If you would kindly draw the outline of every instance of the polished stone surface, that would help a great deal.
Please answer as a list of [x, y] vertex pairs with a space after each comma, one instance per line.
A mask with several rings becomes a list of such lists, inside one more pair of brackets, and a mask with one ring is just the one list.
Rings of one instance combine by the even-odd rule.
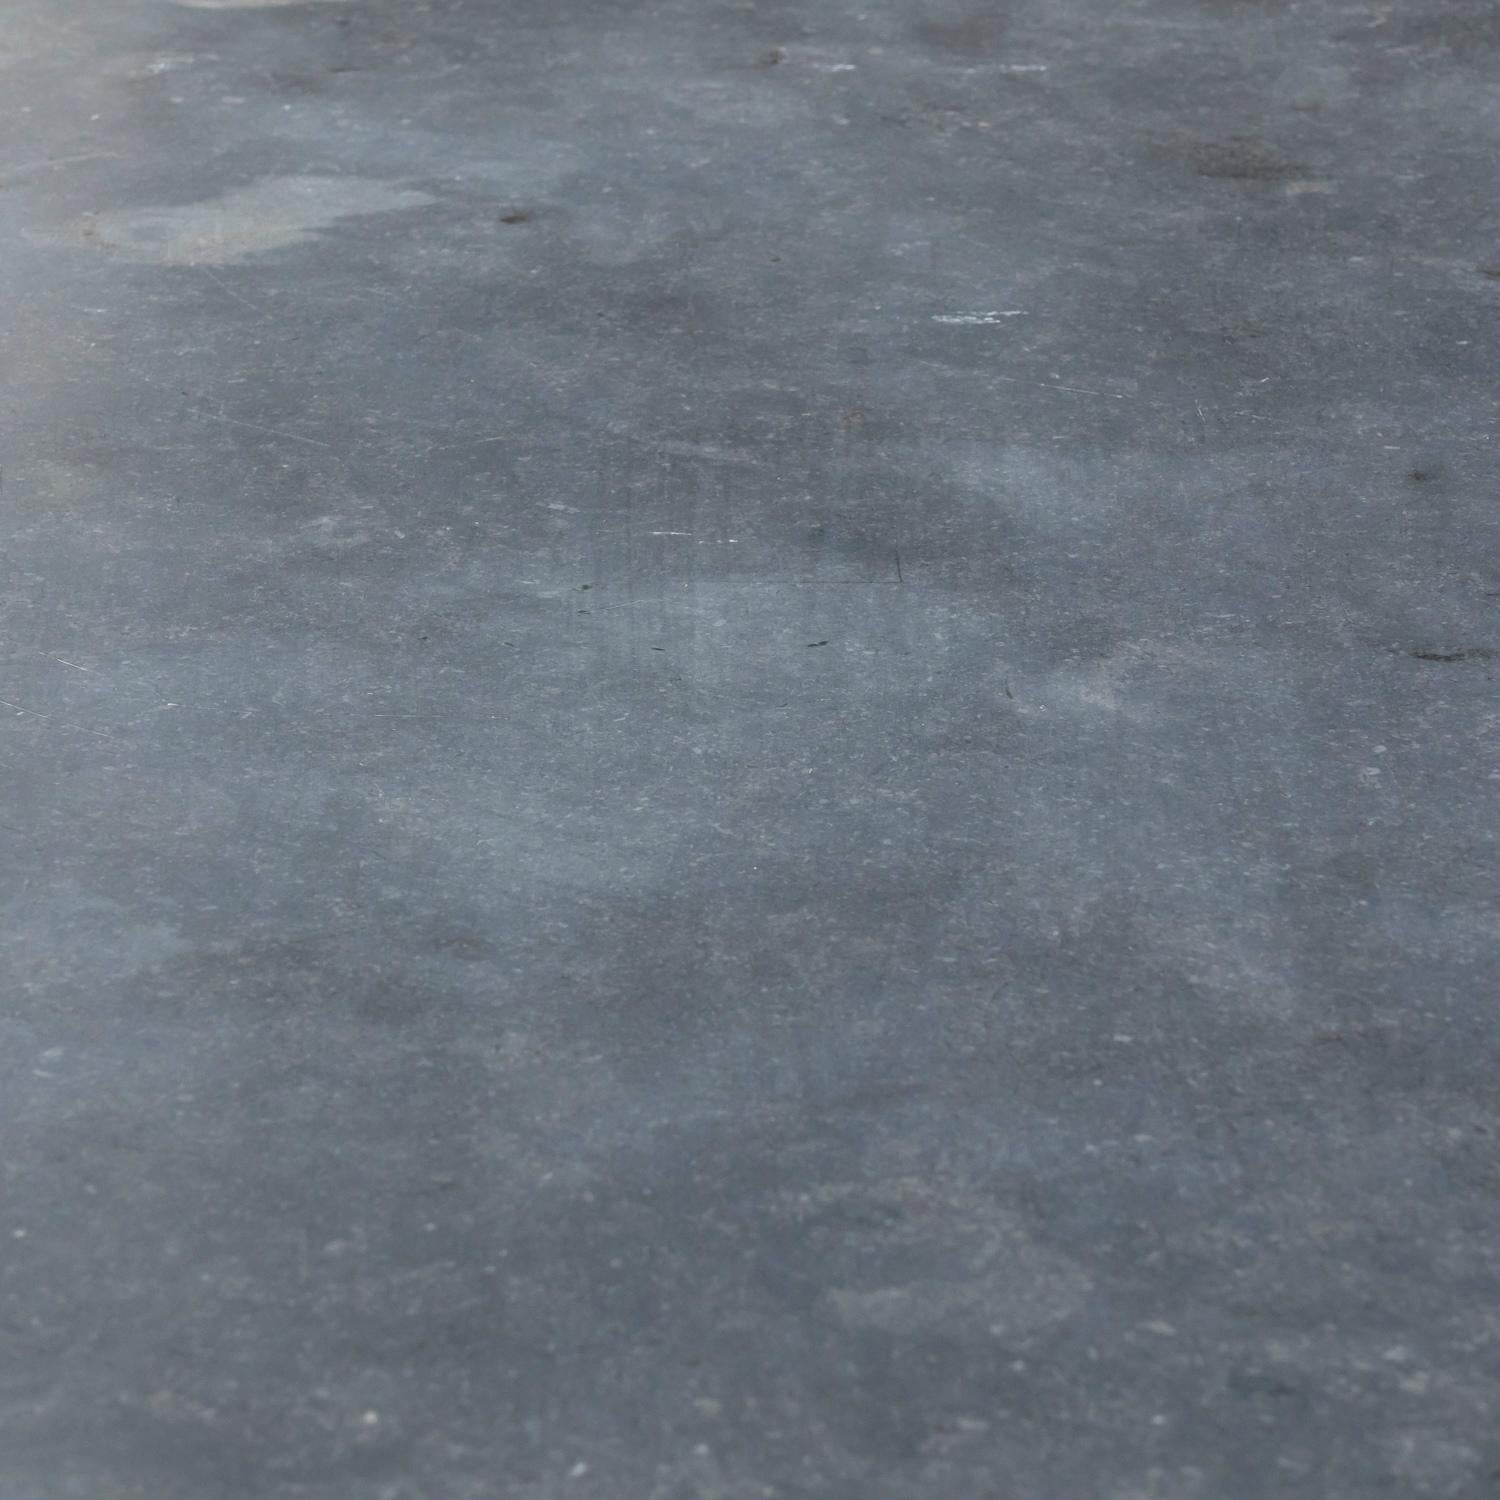
[[5, 1500], [1359, 1500], [1490, 1495], [1497, 1463], [1495, 701], [1498, 12], [1481, 0], [347, 0], [0, 0], [0, 1496]]

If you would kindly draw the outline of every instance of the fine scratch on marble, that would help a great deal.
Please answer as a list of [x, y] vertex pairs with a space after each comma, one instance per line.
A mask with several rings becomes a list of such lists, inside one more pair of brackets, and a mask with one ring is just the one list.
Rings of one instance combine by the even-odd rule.
[[996, 375], [995, 379], [1009, 383], [1029, 385], [1039, 389], [1055, 390], [1120, 400], [1128, 399], [1123, 393], [1105, 392], [1053, 382], [1045, 382], [1025, 381], [1015, 377]]
[[333, 446], [326, 442], [294, 433], [231, 417], [223, 414], [190, 407], [189, 411], [196, 415], [219, 421], [228, 425], [240, 427], [297, 442], [326, 449]]
[[59, 719], [52, 715], [24, 707], [9, 700], [0, 699], [0, 706], [14, 710], [16, 714], [40, 719], [62, 727], [77, 730], [100, 738], [111, 739], [108, 734], [68, 721]]
[[1025, 315], [1025, 309], [1009, 309], [984, 312], [937, 314], [932, 315], [932, 321], [942, 324], [968, 326], [991, 326], [1001, 324], [1004, 320]]

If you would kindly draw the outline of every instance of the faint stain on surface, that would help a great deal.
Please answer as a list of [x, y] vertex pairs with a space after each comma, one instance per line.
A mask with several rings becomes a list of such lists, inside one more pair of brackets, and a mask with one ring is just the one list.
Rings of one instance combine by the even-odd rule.
[[847, 1326], [872, 1329], [889, 1334], [906, 1336], [981, 1323], [996, 1334], [1015, 1334], [1065, 1319], [1076, 1311], [1086, 1293], [1086, 1284], [1072, 1268], [1056, 1271], [1034, 1263], [997, 1269], [989, 1274], [952, 1282], [922, 1279], [871, 1290], [835, 1289], [828, 1294], [828, 1304], [838, 1320]]
[[[1090, 1278], [1081, 1263], [1039, 1242], [1015, 1213], [985, 1196], [951, 1185], [897, 1179], [881, 1184], [830, 1184], [798, 1201], [793, 1213], [810, 1244], [822, 1245], [834, 1239], [853, 1256], [861, 1271], [858, 1284], [832, 1287], [822, 1297], [823, 1309], [842, 1325], [902, 1336], [949, 1333], [977, 1325], [997, 1334], [1013, 1335], [1063, 1322], [1080, 1310], [1090, 1291]], [[944, 1274], [909, 1274], [919, 1258], [912, 1252], [937, 1244], [944, 1246]]]
[[167, 265], [221, 265], [307, 242], [319, 232], [346, 218], [423, 207], [432, 201], [428, 195], [378, 181], [349, 177], [288, 176], [266, 179], [215, 198], [186, 204], [124, 209], [86, 217], [66, 238], [70, 243], [79, 239], [132, 260]]
[[176, 4], [191, 8], [218, 10], [219, 9], [257, 9], [308, 3], [345, 3], [345, 0], [175, 0]]

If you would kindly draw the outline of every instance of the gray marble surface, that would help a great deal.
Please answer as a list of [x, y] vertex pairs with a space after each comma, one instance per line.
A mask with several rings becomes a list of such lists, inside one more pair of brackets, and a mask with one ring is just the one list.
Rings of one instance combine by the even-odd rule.
[[0, 0], [0, 1496], [5, 1500], [1465, 1500], [1494, 1493], [1497, 1341], [1495, 871], [1497, 9], [1487, 0], [452, 0], [328, 3]]

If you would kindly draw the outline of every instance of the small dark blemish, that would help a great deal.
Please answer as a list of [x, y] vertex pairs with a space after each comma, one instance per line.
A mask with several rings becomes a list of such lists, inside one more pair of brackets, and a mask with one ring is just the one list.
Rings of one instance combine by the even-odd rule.
[[512, 225], [530, 222], [534, 217], [533, 211], [524, 209], [509, 212], [500, 216], [500, 223], [508, 225]]
[[1500, 266], [1481, 266], [1476, 268], [1478, 274], [1489, 279], [1500, 279]]
[[1222, 142], [1199, 142], [1189, 148], [1191, 162], [1199, 176], [1216, 179], [1258, 182], [1273, 182], [1302, 174], [1305, 169], [1284, 159], [1267, 143], [1253, 138], [1236, 137]]
[[1407, 478], [1418, 483], [1427, 481], [1433, 477], [1431, 470], [1415, 468], [1408, 472]]
[[588, 584], [584, 584], [580, 586], [580, 591], [587, 591], [591, 590], [592, 586]]
[[400, 1025], [418, 1018], [433, 1005], [433, 995], [396, 977], [388, 977], [375, 982], [357, 1001], [357, 1010], [362, 1019], [392, 1025]]
[[785, 53], [781, 47], [773, 47], [764, 52], [756, 59], [755, 66], [760, 67], [772, 67], [781, 63], [784, 59]]
[[1453, 663], [1469, 660], [1490, 660], [1497, 654], [1490, 648], [1475, 647], [1450, 650], [1424, 649], [1410, 649], [1407, 654], [1417, 660], [1436, 663]]
[[664, 652], [666, 648], [658, 646], [651, 646], [649, 649], [653, 651], [660, 652]]
[[806, 644], [809, 648], [825, 646], [830, 643], [826, 640], [820, 640]]
[[1298, 1387], [1275, 1374], [1256, 1371], [1232, 1371], [1226, 1383], [1230, 1391], [1240, 1396], [1269, 1396], [1275, 1398], [1293, 1397], [1300, 1394]]
[[461, 929], [439, 931], [431, 935], [427, 945], [438, 954], [467, 962], [479, 962], [490, 956], [490, 948], [487, 942], [477, 933]]
[[980, 13], [946, 19], [935, 19], [919, 23], [915, 28], [916, 39], [926, 46], [951, 53], [978, 58], [993, 54], [1000, 46], [1006, 20], [985, 13], [982, 7]]

